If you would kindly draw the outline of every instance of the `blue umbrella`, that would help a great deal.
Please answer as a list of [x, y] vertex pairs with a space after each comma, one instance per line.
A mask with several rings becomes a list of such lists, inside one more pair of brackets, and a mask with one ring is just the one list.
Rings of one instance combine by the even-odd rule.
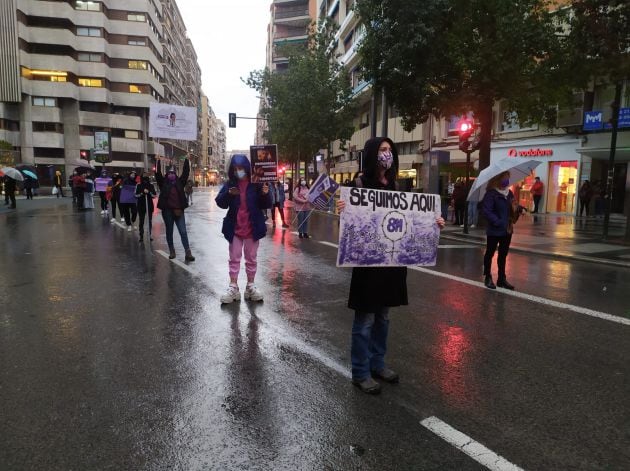
[[27, 176], [31, 178], [36, 180], [38, 179], [37, 175], [32, 172], [33, 171], [27, 170], [21, 170], [22, 173]]

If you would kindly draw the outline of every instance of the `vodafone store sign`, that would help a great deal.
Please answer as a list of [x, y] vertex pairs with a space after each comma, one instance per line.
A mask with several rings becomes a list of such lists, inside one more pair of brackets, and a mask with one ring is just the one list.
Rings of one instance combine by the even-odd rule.
[[518, 150], [514, 148], [508, 150], [508, 157], [538, 157], [553, 156], [553, 150], [551, 149], [536, 148], [532, 148], [524, 150]]

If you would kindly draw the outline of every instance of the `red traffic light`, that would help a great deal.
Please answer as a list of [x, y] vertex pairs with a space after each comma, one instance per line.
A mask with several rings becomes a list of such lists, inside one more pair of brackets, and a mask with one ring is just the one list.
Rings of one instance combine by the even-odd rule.
[[80, 153], [80, 157], [84, 159], [87, 159], [88, 155], [88, 152], [87, 151], [81, 150]]
[[460, 136], [465, 137], [469, 137], [472, 133], [474, 129], [474, 125], [473, 122], [467, 119], [463, 119], [458, 122], [457, 129]]

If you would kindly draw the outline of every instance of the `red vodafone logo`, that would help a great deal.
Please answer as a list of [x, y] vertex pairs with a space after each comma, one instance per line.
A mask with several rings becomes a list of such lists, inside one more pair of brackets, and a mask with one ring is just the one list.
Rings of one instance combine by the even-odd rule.
[[532, 148], [524, 150], [518, 150], [514, 148], [508, 150], [508, 157], [538, 157], [553, 156], [553, 150], [551, 149], [536, 148]]

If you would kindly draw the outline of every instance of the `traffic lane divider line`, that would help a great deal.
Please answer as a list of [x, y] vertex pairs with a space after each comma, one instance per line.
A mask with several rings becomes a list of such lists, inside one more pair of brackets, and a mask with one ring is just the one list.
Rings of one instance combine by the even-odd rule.
[[198, 272], [188, 265], [176, 259], [169, 259], [169, 254], [161, 250], [156, 250], [155, 252], [160, 255], [167, 259], [170, 262], [182, 268], [190, 273], [194, 275], [198, 275]]
[[[498, 288], [495, 292], [541, 304], [548, 306], [572, 311], [576, 313], [609, 321], [624, 325], [630, 326], [630, 319], [617, 316], [583, 307], [560, 302], [516, 291]], [[408, 269], [456, 281], [487, 290], [484, 284], [480, 282], [426, 268], [414, 266], [409, 266]], [[339, 245], [324, 241], [314, 241], [337, 249]]]
[[465, 434], [455, 429], [435, 416], [424, 419], [419, 423], [426, 428], [482, 465], [493, 471], [523, 471], [523, 469], [507, 460]]

